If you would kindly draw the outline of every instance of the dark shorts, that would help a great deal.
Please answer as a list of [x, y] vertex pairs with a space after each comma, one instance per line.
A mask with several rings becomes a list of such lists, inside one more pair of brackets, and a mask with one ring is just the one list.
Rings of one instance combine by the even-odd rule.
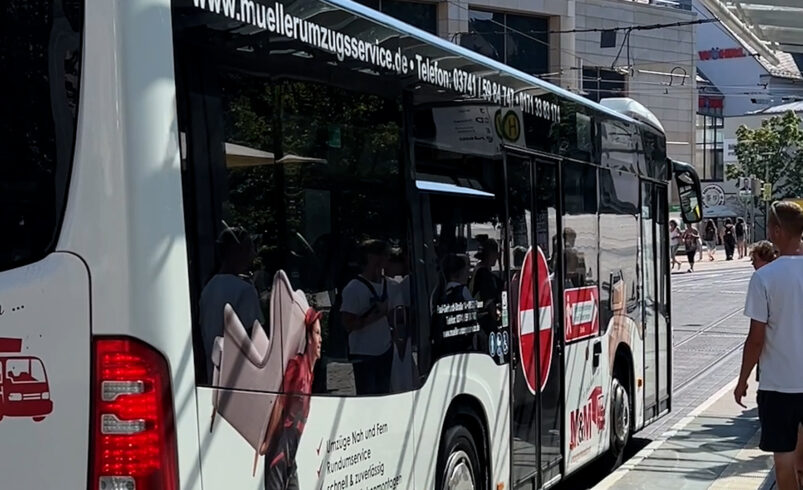
[[803, 421], [803, 393], [787, 393], [759, 390], [757, 394], [758, 409], [761, 426], [761, 438], [759, 446], [763, 451], [778, 453], [794, 451], [797, 443], [798, 433], [798, 427]]

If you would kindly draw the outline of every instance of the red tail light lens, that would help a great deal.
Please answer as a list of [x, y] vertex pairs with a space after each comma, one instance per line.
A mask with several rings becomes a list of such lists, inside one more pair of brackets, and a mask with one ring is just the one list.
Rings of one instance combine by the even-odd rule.
[[163, 356], [148, 345], [134, 339], [96, 338], [93, 343], [92, 418], [93, 445], [90, 490], [178, 490], [177, 461], [172, 398], [168, 365]]

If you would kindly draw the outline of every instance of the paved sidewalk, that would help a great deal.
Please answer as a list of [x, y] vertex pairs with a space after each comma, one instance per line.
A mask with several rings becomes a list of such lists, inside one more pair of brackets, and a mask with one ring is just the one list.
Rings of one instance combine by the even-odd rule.
[[728, 489], [744, 490], [767, 489], [773, 482], [771, 477], [772, 463], [771, 456], [758, 449], [759, 432], [754, 389], [750, 395], [746, 410], [735, 404], [732, 395], [734, 380], [663, 435], [650, 444], [594, 488], [601, 490], [610, 488], [621, 489], [656, 489], [679, 490]]

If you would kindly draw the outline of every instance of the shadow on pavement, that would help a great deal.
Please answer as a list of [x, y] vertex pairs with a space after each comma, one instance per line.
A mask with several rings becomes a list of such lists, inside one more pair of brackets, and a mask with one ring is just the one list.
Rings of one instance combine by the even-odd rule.
[[[553, 488], [557, 490], [573, 490], [588, 489], [592, 488], [612, 472], [610, 467], [599, 461], [596, 461], [581, 469]], [[624, 461], [627, 461], [649, 444], [653, 440], [643, 438], [633, 437], [625, 450]]]

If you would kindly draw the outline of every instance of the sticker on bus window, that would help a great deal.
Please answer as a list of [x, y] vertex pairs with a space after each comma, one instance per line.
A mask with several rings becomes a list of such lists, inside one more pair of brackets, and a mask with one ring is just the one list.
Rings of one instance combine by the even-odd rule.
[[596, 286], [567, 289], [564, 293], [565, 325], [565, 338], [566, 342], [575, 341], [594, 336], [599, 332], [599, 307], [598, 290]]

